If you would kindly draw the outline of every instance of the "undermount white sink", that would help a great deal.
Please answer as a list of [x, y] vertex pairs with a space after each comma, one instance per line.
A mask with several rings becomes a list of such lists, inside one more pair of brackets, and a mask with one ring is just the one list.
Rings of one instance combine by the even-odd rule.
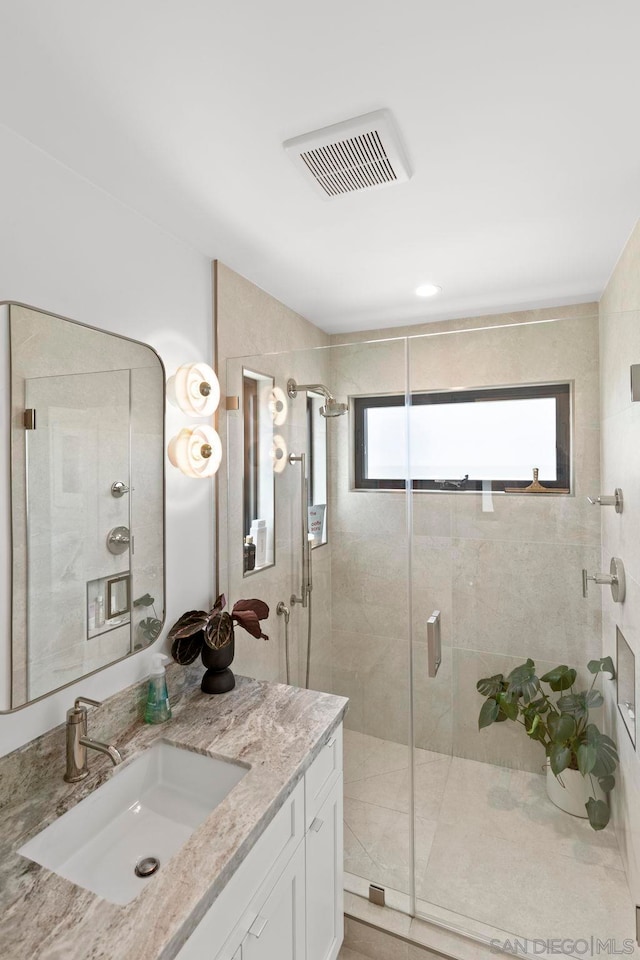
[[[169, 860], [247, 772], [249, 768], [233, 762], [210, 757], [159, 741], [129, 764], [116, 769], [108, 781], [19, 849], [20, 854], [113, 903], [123, 905], [130, 902], [149, 882], [151, 876], [166, 869]], [[136, 866], [148, 858], [156, 858], [161, 865], [149, 876], [142, 878], [135, 873]]]

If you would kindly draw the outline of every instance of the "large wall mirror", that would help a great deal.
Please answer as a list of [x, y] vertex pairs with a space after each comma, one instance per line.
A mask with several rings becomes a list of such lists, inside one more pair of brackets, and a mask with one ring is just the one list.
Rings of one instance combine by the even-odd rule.
[[153, 644], [162, 630], [165, 602], [164, 549], [164, 370], [158, 355], [147, 345], [17, 304], [1, 304], [6, 418], [2, 436], [8, 468], [3, 475], [3, 499], [10, 502], [11, 548], [9, 564], [11, 599], [10, 629], [4, 633], [2, 661], [10, 667], [4, 674], [0, 698], [0, 712], [16, 709]]

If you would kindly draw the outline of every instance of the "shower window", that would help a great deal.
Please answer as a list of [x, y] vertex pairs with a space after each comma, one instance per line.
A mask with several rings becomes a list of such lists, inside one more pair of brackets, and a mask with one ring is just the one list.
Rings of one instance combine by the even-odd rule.
[[[568, 492], [570, 484], [570, 383], [413, 393], [407, 418], [404, 395], [358, 397], [353, 399], [355, 427], [355, 489], [404, 489], [408, 472], [414, 489], [434, 490], [451, 492], [523, 488], [532, 482], [533, 470], [537, 468], [539, 482], [551, 490]], [[409, 426], [410, 465], [406, 464], [406, 439], [407, 421]]]

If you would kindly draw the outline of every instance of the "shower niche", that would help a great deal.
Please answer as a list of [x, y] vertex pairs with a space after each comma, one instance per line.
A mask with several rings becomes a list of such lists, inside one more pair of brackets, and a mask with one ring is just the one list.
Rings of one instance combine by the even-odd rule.
[[635, 679], [635, 655], [619, 628], [616, 626], [616, 642], [617, 664], [616, 674], [617, 700], [618, 710], [633, 745], [636, 746], [636, 702]]

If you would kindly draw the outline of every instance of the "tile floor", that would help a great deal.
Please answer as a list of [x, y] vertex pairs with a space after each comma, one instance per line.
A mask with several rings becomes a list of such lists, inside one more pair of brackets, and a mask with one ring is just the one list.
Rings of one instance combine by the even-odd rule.
[[[544, 776], [422, 750], [416, 750], [416, 893], [426, 915], [450, 910], [462, 927], [466, 918], [528, 939], [557, 937], [578, 939], [595, 936], [603, 940], [634, 938], [633, 908], [613, 828], [595, 834], [586, 821], [565, 814], [549, 803]], [[409, 779], [407, 746], [345, 730], [345, 871], [403, 893], [409, 890]]]

